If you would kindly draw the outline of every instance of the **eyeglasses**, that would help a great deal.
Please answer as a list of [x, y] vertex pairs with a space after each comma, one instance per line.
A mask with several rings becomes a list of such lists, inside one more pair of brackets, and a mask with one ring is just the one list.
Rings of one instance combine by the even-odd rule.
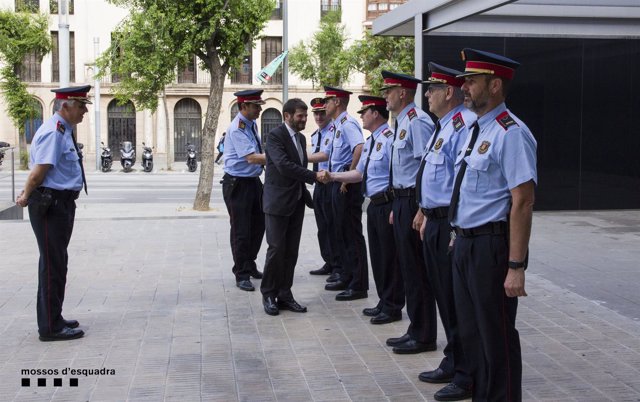
[[430, 94], [433, 94], [436, 90], [440, 90], [441, 89], [446, 90], [448, 86], [446, 85], [433, 85], [433, 84], [428, 87], [426, 92]]

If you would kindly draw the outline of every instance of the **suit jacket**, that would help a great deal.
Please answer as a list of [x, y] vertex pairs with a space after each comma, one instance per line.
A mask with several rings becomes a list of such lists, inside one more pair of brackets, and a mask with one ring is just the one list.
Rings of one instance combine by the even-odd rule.
[[268, 214], [286, 216], [293, 214], [301, 194], [304, 201], [307, 206], [313, 205], [311, 196], [304, 183], [315, 183], [316, 173], [306, 168], [308, 162], [306, 150], [306, 138], [302, 135], [297, 133], [303, 152], [303, 162], [300, 162], [297, 149], [284, 123], [267, 134], [265, 150], [267, 160], [263, 193], [263, 211]]

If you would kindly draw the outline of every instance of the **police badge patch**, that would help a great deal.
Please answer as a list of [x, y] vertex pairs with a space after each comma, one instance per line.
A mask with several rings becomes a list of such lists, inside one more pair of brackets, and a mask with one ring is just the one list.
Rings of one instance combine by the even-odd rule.
[[434, 150], [439, 151], [443, 144], [443, 138], [439, 138], [436, 142], [434, 146]]
[[342, 131], [338, 130], [335, 137], [336, 139], [340, 138], [341, 132]]
[[64, 134], [66, 129], [64, 125], [59, 121], [58, 121], [56, 126], [56, 130], [62, 134]]
[[381, 147], [382, 147], [382, 143], [378, 143], [380, 142], [376, 143], [376, 151], [380, 151]]
[[239, 124], [238, 126], [239, 128], [244, 130], [246, 126], [245, 122], [243, 120], [239, 120]]
[[404, 140], [404, 139], [406, 135], [406, 130], [403, 129], [399, 134], [399, 138], [400, 140]]
[[479, 154], [483, 154], [487, 152], [491, 144], [489, 141], [483, 141], [480, 146], [479, 145], [478, 152]]
[[326, 138], [325, 141], [325, 146], [328, 145], [329, 141], [329, 138]]

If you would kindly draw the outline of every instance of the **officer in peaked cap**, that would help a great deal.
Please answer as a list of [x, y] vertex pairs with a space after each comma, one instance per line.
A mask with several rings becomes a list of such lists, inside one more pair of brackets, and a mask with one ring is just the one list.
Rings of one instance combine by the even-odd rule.
[[259, 178], [263, 170], [266, 160], [258, 132], [256, 120], [260, 115], [261, 107], [265, 102], [261, 99], [262, 90], [246, 90], [233, 93], [237, 98], [239, 111], [226, 132], [225, 146], [224, 175], [222, 181], [223, 196], [230, 218], [230, 231], [232, 255], [234, 262], [232, 270], [236, 278], [236, 284], [239, 289], [246, 291], [256, 290], [251, 282], [250, 277], [258, 279], [262, 278], [262, 274], [257, 268], [255, 261], [261, 245], [265, 230], [265, 220], [261, 205], [262, 189], [262, 183]]
[[[364, 199], [358, 185], [350, 184], [330, 183], [333, 213], [329, 225], [333, 231], [331, 249], [338, 251], [339, 259], [342, 272], [337, 276], [332, 275], [329, 280], [336, 280], [324, 286], [326, 290], [335, 291], [343, 291], [336, 295], [336, 300], [340, 301], [353, 300], [368, 297], [368, 282], [367, 278], [368, 266], [366, 251], [366, 244], [362, 233], [361, 208]], [[333, 136], [328, 168], [330, 172], [340, 172], [354, 170], [360, 157], [364, 140], [360, 124], [346, 112], [351, 92], [340, 88], [325, 86], [326, 114], [333, 119], [331, 131]]]
[[388, 217], [391, 211], [391, 195], [389, 191], [389, 169], [390, 155], [393, 132], [389, 129], [388, 122], [389, 115], [384, 98], [364, 95], [358, 97], [363, 104], [358, 112], [361, 116], [364, 128], [372, 133], [366, 141], [359, 161], [355, 170], [329, 173], [332, 180], [348, 183], [362, 182], [361, 190], [370, 200], [367, 210], [367, 224], [370, 259], [379, 300], [376, 306], [364, 309], [363, 314], [371, 317], [370, 322], [374, 324], [384, 324], [399, 320], [402, 316], [401, 311], [404, 306], [404, 288], [399, 268], [392, 227], [389, 223]]
[[537, 182], [536, 142], [528, 127], [505, 106], [509, 86], [520, 63], [503, 56], [475, 49], [464, 49], [461, 54], [466, 62], [462, 89], [464, 94], [464, 105], [477, 115], [477, 122], [470, 127], [470, 135], [455, 163], [456, 173], [448, 217], [456, 233], [453, 257], [453, 283], [460, 338], [466, 356], [473, 362], [479, 362], [473, 373], [473, 398], [479, 400], [521, 401], [522, 397], [521, 383], [522, 367], [519, 334], [515, 327], [518, 297], [525, 296], [525, 271], [527, 264], [535, 186]]
[[87, 109], [86, 104], [92, 103], [87, 96], [91, 86], [83, 86], [55, 89], [54, 115], [44, 122], [33, 137], [30, 154], [30, 164], [31, 172], [25, 183], [25, 187], [15, 202], [22, 207], [28, 206], [31, 224], [37, 241], [40, 254], [38, 274], [37, 318], [40, 341], [60, 341], [81, 338], [84, 334], [76, 320], [65, 320], [62, 315], [62, 306], [64, 301], [68, 262], [67, 248], [72, 234], [76, 206], [75, 202], [83, 186], [86, 193], [86, 183], [81, 158], [73, 132], [74, 127], [82, 121]]
[[405, 74], [382, 71], [384, 82], [383, 88], [388, 110], [396, 114], [396, 119], [392, 146], [389, 183], [393, 196], [392, 211], [390, 215], [405, 289], [407, 312], [410, 322], [407, 332], [402, 336], [387, 339], [387, 346], [393, 346], [393, 353], [406, 354], [419, 353], [436, 349], [437, 323], [435, 300], [428, 282], [419, 233], [413, 229], [413, 222], [418, 216], [418, 207], [415, 192], [416, 177], [423, 151], [434, 129], [434, 125], [429, 115], [414, 104], [417, 87], [421, 80]]
[[426, 264], [428, 280], [434, 293], [447, 339], [447, 344], [444, 350], [444, 358], [435, 370], [421, 373], [418, 379], [431, 383], [451, 383], [435, 393], [435, 399], [451, 401], [467, 399], [471, 397], [472, 381], [471, 375], [472, 369], [462, 350], [458, 334], [453, 287], [452, 265], [449, 250], [450, 226], [448, 220], [448, 210], [455, 177], [454, 162], [468, 135], [467, 127], [475, 121], [476, 115], [463, 106], [464, 96], [461, 89], [464, 79], [456, 77], [462, 72], [431, 62], [428, 65], [431, 74], [424, 83], [429, 86], [425, 94], [428, 100], [429, 111], [438, 117], [435, 131], [424, 152], [416, 180], [416, 198], [419, 205], [422, 222], [414, 221], [414, 229], [420, 230], [423, 243], [423, 253]]
[[[313, 198], [314, 208], [314, 213], [318, 230], [317, 235], [320, 254], [324, 263], [322, 267], [309, 272], [313, 275], [330, 275], [334, 269], [339, 269], [339, 262], [336, 256], [332, 257], [330, 238], [331, 229], [328, 225], [328, 220], [327, 215], [331, 213], [331, 195], [326, 184], [317, 181], [314, 186]], [[311, 135], [311, 151], [308, 157], [309, 162], [313, 163], [313, 169], [315, 172], [328, 170], [329, 163], [328, 159], [330, 147], [332, 143], [331, 120], [326, 114], [326, 107], [325, 98], [317, 97], [311, 100], [310, 103], [315, 122], [318, 127], [315, 132]]]

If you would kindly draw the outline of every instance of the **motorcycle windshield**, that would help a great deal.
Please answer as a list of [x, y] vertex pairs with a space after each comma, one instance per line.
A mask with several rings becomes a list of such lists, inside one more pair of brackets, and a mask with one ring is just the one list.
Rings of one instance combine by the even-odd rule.
[[125, 152], [131, 152], [133, 147], [131, 142], [129, 141], [124, 141], [122, 144], [122, 150]]

